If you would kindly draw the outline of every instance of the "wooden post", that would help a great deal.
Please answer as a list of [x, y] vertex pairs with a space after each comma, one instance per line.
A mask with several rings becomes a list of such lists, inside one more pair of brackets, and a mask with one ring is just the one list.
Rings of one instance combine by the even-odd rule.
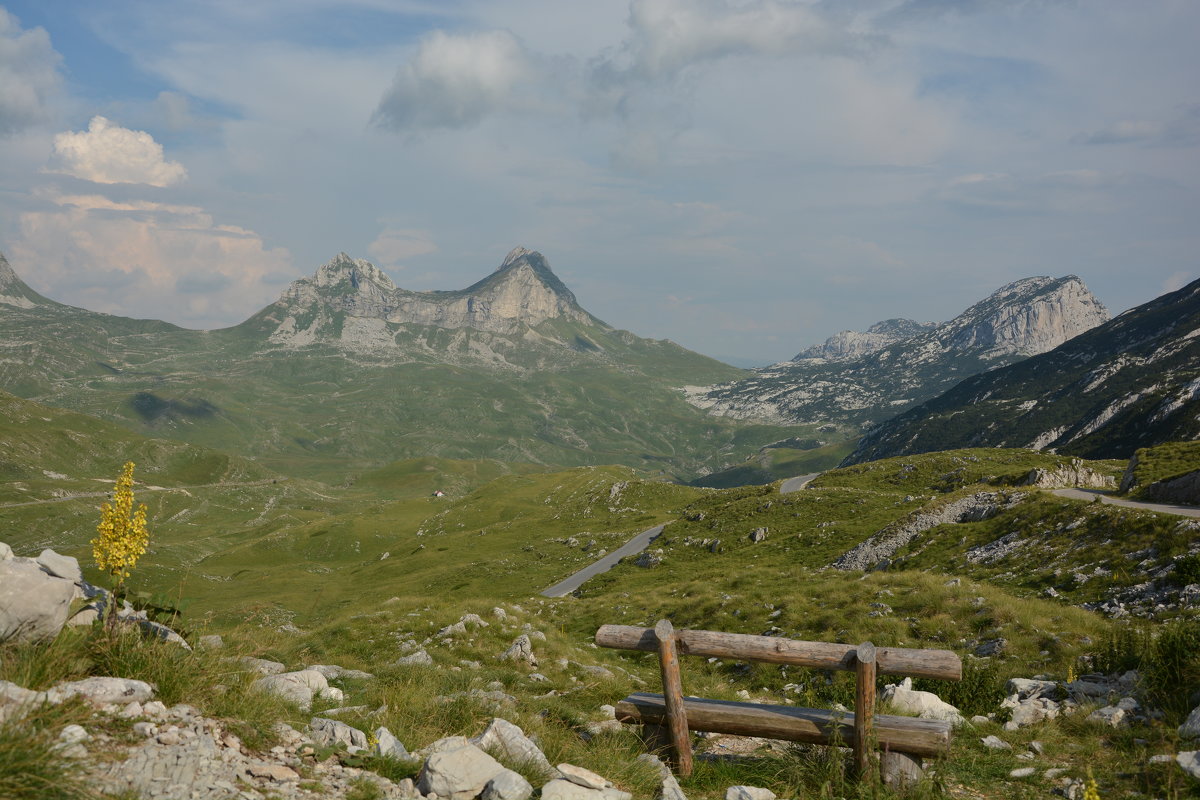
[[853, 748], [857, 773], [861, 779], [870, 773], [871, 759], [873, 720], [876, 695], [876, 648], [870, 641], [857, 645], [855, 658], [856, 666], [856, 682], [854, 736]]
[[667, 720], [674, 752], [674, 759], [677, 772], [682, 777], [690, 777], [693, 767], [693, 758], [686, 714], [684, 708], [678, 657], [673, 626], [669, 620], [663, 619], [656, 624], [654, 630], [659, 646], [660, 663]]

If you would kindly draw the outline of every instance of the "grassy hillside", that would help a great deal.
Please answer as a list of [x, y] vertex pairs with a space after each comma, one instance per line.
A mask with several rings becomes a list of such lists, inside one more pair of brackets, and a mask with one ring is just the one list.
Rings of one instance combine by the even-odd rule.
[[1136, 496], [1152, 483], [1171, 479], [1196, 470], [1200, 469], [1200, 442], [1188, 441], [1184, 442], [1170, 442], [1137, 450], [1133, 460], [1133, 471], [1132, 492]]

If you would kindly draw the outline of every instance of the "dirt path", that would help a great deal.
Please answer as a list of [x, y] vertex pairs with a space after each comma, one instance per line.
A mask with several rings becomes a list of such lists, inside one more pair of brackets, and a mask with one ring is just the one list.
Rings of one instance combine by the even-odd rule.
[[[266, 485], [287, 480], [286, 476], [273, 479], [264, 479], [248, 482], [216, 483], [186, 486], [169, 487], [147, 486], [135, 486], [135, 493], [156, 492], [188, 491], [196, 489], [245, 487]], [[108, 491], [78, 493], [52, 498], [40, 500], [0, 504], [0, 510], [21, 507], [63, 502], [74, 500], [90, 498], [108, 498], [112, 492]]]

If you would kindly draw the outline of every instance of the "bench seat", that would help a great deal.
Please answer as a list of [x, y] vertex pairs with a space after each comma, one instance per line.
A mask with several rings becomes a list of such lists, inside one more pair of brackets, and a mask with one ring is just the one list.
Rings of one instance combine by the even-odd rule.
[[[854, 714], [850, 712], [683, 697], [684, 708], [689, 730], [742, 735], [826, 745], [837, 743], [848, 747], [854, 740]], [[879, 750], [906, 753], [917, 756], [937, 756], [949, 751], [952, 727], [949, 722], [891, 715], [874, 715], [874, 732]], [[626, 724], [665, 725], [667, 721], [664, 697], [660, 694], [635, 693], [620, 701], [616, 707], [616, 718]]]

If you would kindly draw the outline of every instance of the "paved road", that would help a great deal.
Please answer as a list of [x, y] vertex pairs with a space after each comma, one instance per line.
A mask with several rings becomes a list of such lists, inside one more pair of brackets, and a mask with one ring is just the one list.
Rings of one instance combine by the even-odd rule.
[[[545, 597], [562, 597], [576, 590], [587, 580], [610, 569], [622, 558], [642, 551], [661, 533], [666, 524], [662, 524], [649, 529], [635, 536], [624, 545], [583, 569], [541, 592]], [[787, 479], [781, 484], [780, 493], [784, 494], [800, 490], [821, 473], [812, 473]]]
[[1111, 496], [1098, 490], [1086, 489], [1069, 488], [1052, 490], [1056, 496], [1073, 499], [1090, 500], [1099, 497], [1103, 503], [1195, 518], [1200, 518], [1200, 508], [1188, 506], [1139, 502]]
[[805, 488], [810, 482], [821, 474], [823, 474], [818, 472], [794, 477], [784, 480], [780, 487], [780, 493], [783, 494], [794, 492]]
[[622, 546], [583, 569], [541, 592], [545, 597], [562, 597], [576, 590], [587, 580], [610, 569], [623, 557], [637, 553], [644, 549], [661, 533], [666, 524], [660, 524], [638, 534]]

